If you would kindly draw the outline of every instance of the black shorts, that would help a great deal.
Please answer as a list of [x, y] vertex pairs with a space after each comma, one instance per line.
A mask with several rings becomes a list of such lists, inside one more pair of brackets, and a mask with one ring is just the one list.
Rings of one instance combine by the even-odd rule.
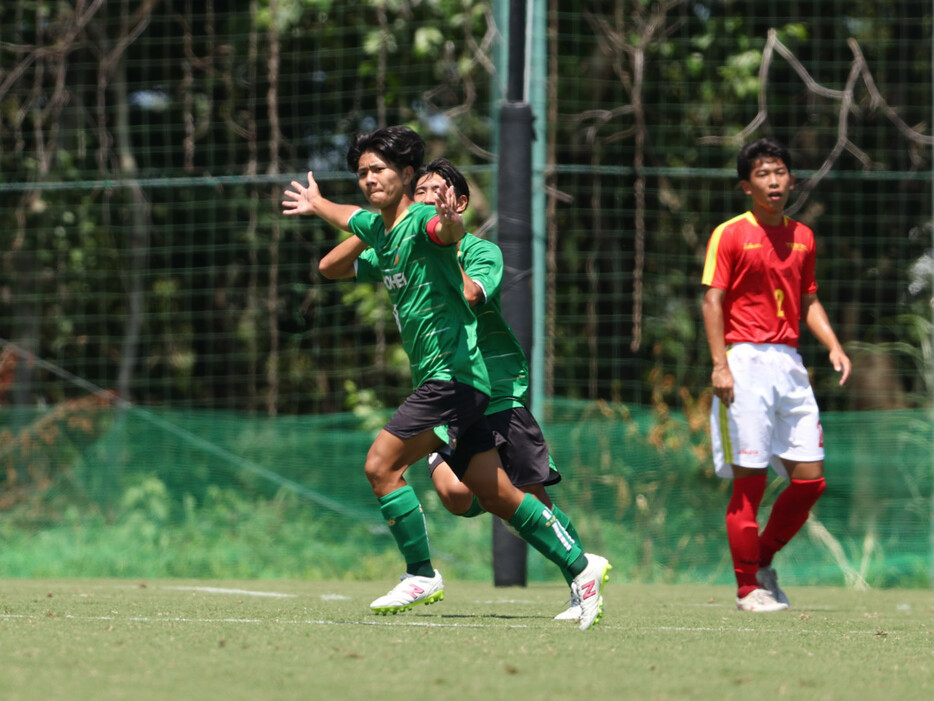
[[[519, 488], [539, 484], [547, 486], [561, 481], [561, 476], [554, 467], [541, 428], [529, 410], [525, 406], [501, 411], [486, 416], [486, 422], [494, 436], [503, 468], [513, 485]], [[444, 456], [438, 453], [432, 453], [428, 458], [430, 474], [441, 461], [446, 460]]]
[[459, 478], [463, 475], [473, 455], [496, 447], [495, 439], [484, 418], [484, 413], [490, 398], [472, 386], [456, 381], [429, 380], [417, 388], [403, 403], [383, 428], [400, 439], [406, 440], [433, 429], [444, 444], [439, 450]]

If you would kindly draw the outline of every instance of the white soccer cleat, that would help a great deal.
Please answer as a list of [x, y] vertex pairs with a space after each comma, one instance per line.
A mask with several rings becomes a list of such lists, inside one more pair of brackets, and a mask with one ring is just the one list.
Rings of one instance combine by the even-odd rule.
[[401, 581], [387, 594], [373, 601], [370, 605], [371, 610], [378, 615], [394, 614], [411, 609], [417, 604], [431, 604], [444, 599], [444, 586], [441, 574], [436, 569], [433, 577], [428, 577], [406, 574], [401, 577]]
[[571, 597], [569, 603], [568, 608], [555, 616], [553, 620], [560, 621], [580, 621], [582, 610], [581, 603], [572, 586]]
[[770, 592], [775, 600], [779, 603], [790, 607], [790, 602], [787, 596], [779, 586], [775, 569], [770, 567], [760, 567], [756, 575], [757, 582], [761, 588], [766, 589]]
[[762, 588], [757, 588], [741, 599], [737, 598], [736, 603], [737, 609], [744, 611], [757, 612], [775, 612], [789, 609], [789, 604], [778, 602], [769, 590]]
[[579, 630], [586, 631], [602, 619], [604, 606], [603, 595], [604, 584], [609, 580], [609, 572], [612, 568], [607, 559], [601, 556], [592, 554], [585, 554], [587, 565], [584, 570], [575, 577], [572, 583], [572, 597], [576, 594], [581, 606], [581, 614], [579, 620]]

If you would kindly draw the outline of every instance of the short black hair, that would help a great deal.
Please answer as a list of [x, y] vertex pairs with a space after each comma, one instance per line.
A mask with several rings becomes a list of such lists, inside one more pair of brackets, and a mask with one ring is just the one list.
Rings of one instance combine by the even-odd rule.
[[347, 156], [347, 163], [351, 171], [357, 173], [361, 156], [367, 152], [374, 152], [396, 167], [401, 169], [411, 165], [414, 170], [418, 170], [423, 163], [425, 148], [425, 143], [421, 136], [408, 127], [402, 126], [390, 126], [367, 132], [359, 132], [353, 136]]
[[417, 169], [413, 182], [417, 185], [419, 181], [427, 175], [431, 174], [435, 174], [439, 176], [446, 182], [448, 186], [453, 188], [456, 196], [466, 196], [469, 202], [470, 194], [469, 186], [463, 174], [447, 159], [443, 158], [437, 158]]
[[790, 173], [792, 169], [792, 165], [790, 153], [780, 142], [771, 138], [762, 138], [745, 145], [740, 151], [737, 158], [737, 172], [740, 180], [748, 180], [751, 174], [753, 165], [758, 158], [772, 158], [781, 160]]

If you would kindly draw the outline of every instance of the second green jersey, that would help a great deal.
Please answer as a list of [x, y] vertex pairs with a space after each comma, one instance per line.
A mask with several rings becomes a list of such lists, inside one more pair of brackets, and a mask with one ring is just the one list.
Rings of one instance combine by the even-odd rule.
[[529, 391], [529, 369], [524, 351], [502, 313], [500, 294], [503, 276], [504, 263], [501, 249], [494, 243], [467, 233], [460, 243], [458, 256], [460, 263], [466, 274], [483, 288], [486, 300], [472, 307], [478, 323], [478, 343], [490, 376], [491, 388], [491, 400], [488, 413], [494, 413], [509, 408], [526, 405]]
[[370, 246], [376, 266], [372, 277], [382, 281], [388, 291], [404, 348], [409, 358], [414, 387], [418, 387], [428, 380], [458, 381], [472, 386], [486, 394], [490, 393], [489, 377], [477, 343], [477, 325], [475, 317], [463, 296], [462, 278], [457, 259], [457, 245], [440, 245], [429, 238], [428, 224], [437, 215], [434, 207], [417, 203], [410, 206], [388, 232], [380, 215], [364, 210], [357, 211], [349, 221], [349, 230]]
[[[529, 370], [525, 354], [502, 313], [500, 295], [504, 266], [502, 252], [496, 244], [467, 233], [459, 244], [458, 259], [466, 274], [484, 289], [485, 300], [472, 308], [477, 320], [477, 339], [489, 376], [491, 388], [491, 401], [487, 410], [488, 414], [526, 405], [528, 399], [529, 379]], [[379, 281], [381, 277], [375, 250], [369, 248], [358, 258], [357, 279], [361, 281]]]

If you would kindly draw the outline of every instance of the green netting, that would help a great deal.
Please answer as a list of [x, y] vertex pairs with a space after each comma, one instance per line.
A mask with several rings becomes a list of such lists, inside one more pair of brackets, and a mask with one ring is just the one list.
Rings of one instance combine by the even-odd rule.
[[[45, 413], [2, 412], [3, 425], [20, 425], [19, 433], [0, 435], [2, 463], [16, 488], [5, 493], [0, 570], [12, 576], [132, 576], [357, 577], [384, 576], [402, 565], [362, 472], [362, 459], [375, 433], [353, 414], [267, 418], [233, 412], [114, 409], [90, 400]], [[711, 474], [704, 418], [603, 403], [564, 401], [549, 404], [546, 431], [564, 480], [550, 490], [555, 501], [573, 518], [588, 548], [610, 556], [622, 581], [732, 582], [723, 524], [728, 485]], [[781, 556], [783, 582], [816, 584], [927, 585], [932, 564], [930, 543], [932, 494], [930, 416], [919, 410], [825, 414], [828, 489], [804, 533]], [[490, 515], [468, 520], [451, 516], [439, 505], [422, 461], [408, 473], [425, 506], [435, 557], [453, 577], [490, 578]], [[560, 580], [555, 568], [534, 553], [530, 559], [531, 580]], [[763, 517], [782, 481], [776, 480], [765, 497]]]

